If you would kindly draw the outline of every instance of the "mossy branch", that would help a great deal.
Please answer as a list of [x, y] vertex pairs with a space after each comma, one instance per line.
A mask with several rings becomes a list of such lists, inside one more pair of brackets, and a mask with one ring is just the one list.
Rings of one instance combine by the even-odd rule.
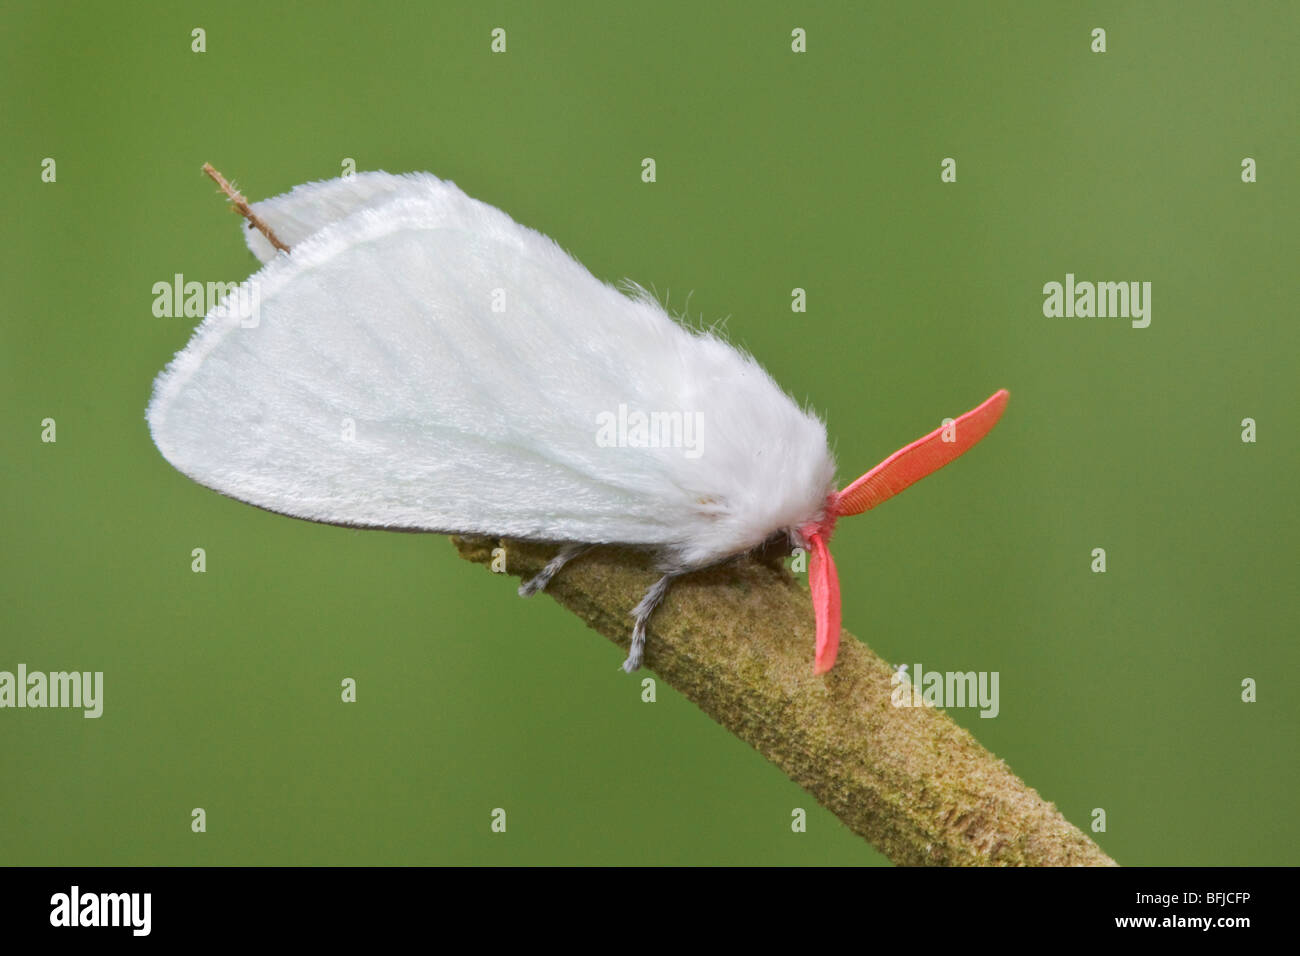
[[[813, 615], [806, 589], [773, 557], [745, 557], [730, 564], [677, 579], [651, 623], [645, 666], [758, 751], [892, 861], [901, 865], [1116, 865], [1114, 861], [940, 709], [892, 706], [891, 667], [845, 631], [835, 668], [822, 678], [812, 674]], [[574, 560], [546, 588], [553, 598], [626, 651], [630, 634], [630, 611], [657, 576], [645, 554], [630, 549], [600, 548]], [[505, 547], [508, 572], [526, 579], [539, 571], [558, 549], [555, 545], [477, 537], [452, 538], [465, 559], [490, 565], [495, 547]], [[611, 663], [611, 680], [625, 679]]]

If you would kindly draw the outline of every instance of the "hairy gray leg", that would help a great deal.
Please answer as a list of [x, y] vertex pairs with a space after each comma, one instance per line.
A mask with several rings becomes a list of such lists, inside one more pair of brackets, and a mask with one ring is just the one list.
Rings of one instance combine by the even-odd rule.
[[629, 653], [622, 667], [625, 672], [630, 673], [640, 668], [643, 660], [646, 637], [646, 628], [648, 620], [665, 596], [673, 580], [680, 575], [676, 573], [666, 574], [650, 587], [636, 607], [631, 612], [635, 619]]
[[520, 585], [518, 592], [521, 597], [528, 597], [545, 588], [552, 578], [571, 560], [577, 557], [589, 549], [592, 545], [586, 544], [571, 544], [566, 546], [534, 577]]

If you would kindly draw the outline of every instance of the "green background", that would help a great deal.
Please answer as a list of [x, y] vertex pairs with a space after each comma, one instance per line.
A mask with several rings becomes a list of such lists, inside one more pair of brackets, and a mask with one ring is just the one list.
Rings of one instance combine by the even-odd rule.
[[[618, 669], [621, 652], [547, 599], [517, 600], [513, 582], [461, 561], [443, 537], [343, 530], [279, 517], [208, 492], [173, 470], [153, 448], [143, 417], [153, 377], [186, 342], [197, 319], [153, 317], [153, 282], [241, 280], [255, 269], [233, 217], [198, 167], [209, 160], [256, 199], [337, 174], [348, 156], [362, 169], [429, 170], [555, 238], [601, 279], [635, 278], [697, 321], [719, 321], [793, 394], [825, 413], [844, 481], [1004, 385], [1013, 395], [1003, 423], [973, 454], [877, 511], [841, 524], [835, 541], [847, 626], [887, 659], [935, 669], [1000, 671], [1001, 715], [951, 714], [1082, 829], [1105, 808], [1101, 846], [1123, 864], [1297, 863], [1297, 480], [1297, 4], [698, 4], [226, 4], [4, 4], [4, 210], [1, 473], [0, 670], [104, 670], [106, 712], [0, 710], [0, 864], [433, 863], [886, 863], [764, 759], [662, 684], [654, 705]], [[1153, 324], [1139, 331], [1123, 320], [1044, 318], [1042, 285], [1065, 277], [1153, 282]], [[808, 833], [791, 833], [791, 808], [809, 809]], [[339, 702], [342, 677], [358, 680], [358, 703]], [[508, 809], [508, 833], [489, 832], [492, 808]], [[940, 183], [942, 158], [958, 160], [958, 183]], [[1108, 573], [1089, 572], [1093, 547], [1107, 549]], [[508, 53], [488, 52], [495, 26], [507, 29]], [[808, 289], [808, 313], [791, 313], [792, 288]], [[789, 51], [794, 26], [808, 30], [808, 53]], [[191, 808], [207, 809], [207, 833], [190, 832]], [[207, 549], [207, 573], [191, 573], [191, 548]], [[1096, 26], [1108, 30], [1108, 53], [1089, 52]], [[1240, 701], [1244, 677], [1259, 681], [1258, 703]], [[1258, 160], [1258, 183], [1240, 182], [1245, 156]], [[1258, 421], [1258, 443], [1240, 441], [1242, 418]], [[43, 418], [57, 419], [57, 444], [40, 442]], [[42, 158], [57, 159], [57, 183], [40, 181]], [[192, 28], [206, 29], [207, 52], [190, 52]], [[658, 182], [640, 181], [645, 156], [657, 159]]]

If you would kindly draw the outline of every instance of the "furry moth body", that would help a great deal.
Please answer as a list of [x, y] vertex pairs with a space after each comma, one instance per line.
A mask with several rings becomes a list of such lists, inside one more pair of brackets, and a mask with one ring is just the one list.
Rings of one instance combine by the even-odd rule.
[[[520, 594], [535, 592], [586, 546], [610, 543], [651, 548], [663, 575], [635, 609], [628, 672], [641, 665], [647, 622], [675, 577], [751, 550], [778, 532], [807, 551], [816, 626], [815, 671], [833, 666], [840, 634], [840, 588], [827, 545], [837, 518], [866, 510], [966, 451], [995, 424], [1006, 402], [1006, 391], [891, 456], [840, 492], [834, 489], [835, 466], [822, 420], [790, 399], [755, 360], [713, 334], [685, 329], [637, 285], [626, 294], [598, 280], [550, 239], [429, 174], [370, 173], [300, 186], [251, 209], [290, 249], [281, 253], [257, 230], [244, 233], [262, 267], [234, 295], [257, 303], [256, 316], [224, 304], [212, 310], [157, 380], [146, 415], [156, 445], [171, 465], [204, 486], [269, 510], [313, 521], [373, 528], [489, 534], [569, 543]], [[619, 410], [693, 418], [702, 424], [695, 455], [668, 443], [599, 443], [598, 422]]]

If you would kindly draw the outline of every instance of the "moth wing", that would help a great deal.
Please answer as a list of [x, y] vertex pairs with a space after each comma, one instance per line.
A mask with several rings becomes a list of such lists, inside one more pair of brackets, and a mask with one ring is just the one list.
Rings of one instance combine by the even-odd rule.
[[[754, 546], [775, 528], [773, 510], [793, 511], [787, 493], [800, 467], [811, 470], [818, 502], [833, 471], [821, 421], [796, 407], [755, 362], [719, 340], [683, 329], [648, 298], [631, 299], [594, 277], [550, 240], [429, 175], [420, 191], [396, 190], [387, 202], [368, 203], [309, 235], [240, 286], [241, 304], [215, 308], [157, 381], [147, 415], [156, 445], [175, 467], [203, 485], [269, 510], [317, 521], [358, 526], [666, 546], [689, 565]], [[689, 447], [632, 447], [600, 438], [621, 407], [709, 417], [707, 453], [691, 458]]]
[[[420, 173], [396, 175], [380, 172], [361, 172], [348, 177], [299, 185], [287, 193], [252, 204], [253, 211], [265, 222], [283, 243], [292, 249], [323, 228], [361, 209], [381, 206], [394, 198], [425, 195], [436, 178]], [[250, 223], [244, 222], [244, 239], [250, 250], [264, 264], [275, 258], [280, 252]]]

